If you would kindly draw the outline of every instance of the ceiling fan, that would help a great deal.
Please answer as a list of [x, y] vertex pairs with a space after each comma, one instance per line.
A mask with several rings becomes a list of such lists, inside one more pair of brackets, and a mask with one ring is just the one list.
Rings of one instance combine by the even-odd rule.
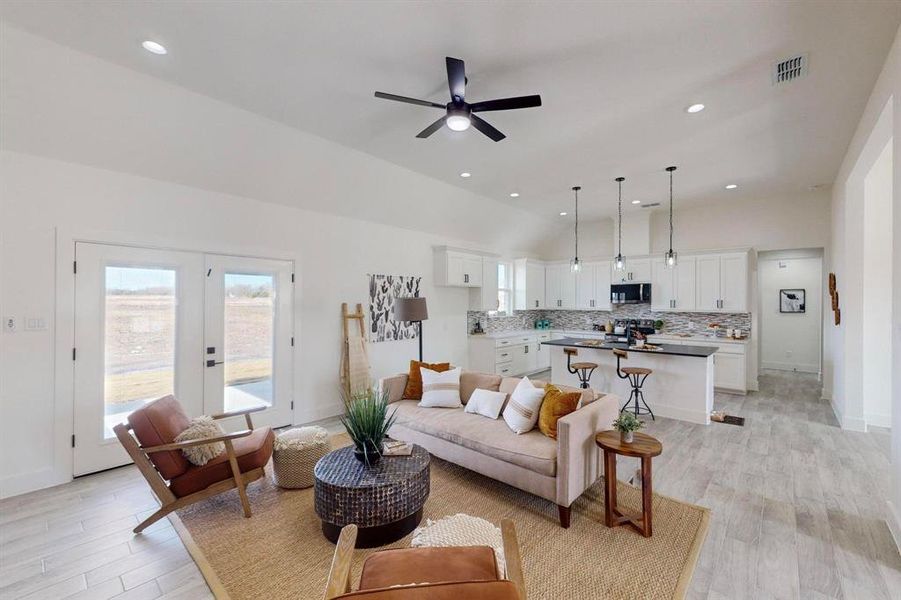
[[450, 130], [465, 131], [471, 125], [497, 143], [505, 138], [504, 134], [474, 113], [535, 107], [541, 106], [541, 97], [537, 95], [524, 96], [484, 101], [469, 104], [465, 100], [466, 79], [464, 61], [450, 57], [446, 57], [447, 78], [451, 97], [451, 101], [445, 105], [429, 101], [416, 99], [377, 91], [374, 95], [379, 98], [446, 110], [446, 114], [420, 132], [416, 137], [426, 139], [446, 124]]

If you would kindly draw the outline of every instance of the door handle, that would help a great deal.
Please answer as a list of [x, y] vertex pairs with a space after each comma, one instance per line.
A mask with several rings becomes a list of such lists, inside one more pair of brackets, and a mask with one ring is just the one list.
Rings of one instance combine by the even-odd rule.
[[206, 367], [213, 367], [218, 365], [223, 364], [223, 361], [207, 360], [206, 363]]
[[524, 353], [528, 353], [529, 351], [529, 346], [527, 345], [525, 346], [524, 347]]
[[469, 283], [469, 274], [464, 274], [464, 283]]

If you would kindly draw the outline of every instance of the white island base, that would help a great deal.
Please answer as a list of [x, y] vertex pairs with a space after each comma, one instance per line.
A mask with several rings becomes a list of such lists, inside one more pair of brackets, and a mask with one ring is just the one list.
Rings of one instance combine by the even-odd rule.
[[[677, 346], [673, 346], [674, 353], [628, 351], [629, 359], [621, 361], [623, 367], [645, 367], [654, 371], [646, 379], [642, 388], [645, 401], [655, 415], [701, 424], [709, 424], [714, 398], [714, 355], [705, 356], [676, 354]], [[572, 357], [572, 362], [589, 362], [599, 364], [589, 381], [590, 387], [600, 392], [617, 394], [625, 401], [631, 394], [631, 386], [628, 379], [619, 378], [616, 373], [616, 358], [610, 347], [594, 348], [581, 346], [575, 343], [559, 343], [578, 340], [555, 340], [549, 343], [551, 356], [552, 382], [578, 387], [580, 383], [578, 376], [567, 371], [567, 357], [563, 348], [576, 348], [579, 355]], [[642, 419], [650, 419], [650, 415], [645, 415]]]

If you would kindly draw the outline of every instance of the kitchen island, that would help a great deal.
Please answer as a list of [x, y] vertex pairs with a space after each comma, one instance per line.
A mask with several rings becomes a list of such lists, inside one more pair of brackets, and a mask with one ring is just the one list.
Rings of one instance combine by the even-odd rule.
[[[589, 380], [590, 387], [601, 392], [616, 394], [625, 400], [630, 397], [631, 387], [628, 380], [619, 378], [616, 373], [617, 361], [612, 349], [626, 350], [629, 354], [628, 360], [622, 360], [622, 367], [645, 367], [654, 371], [647, 378], [642, 389], [645, 400], [655, 415], [702, 424], [709, 424], [714, 398], [714, 361], [715, 347], [668, 344], [656, 344], [657, 350], [630, 347], [626, 344], [573, 338], [544, 341], [542, 345], [550, 347], [552, 382], [578, 387], [580, 383], [578, 376], [567, 371], [567, 355], [563, 349], [571, 348], [577, 351], [571, 362], [589, 362], [599, 364]], [[648, 414], [642, 419], [651, 419]]]

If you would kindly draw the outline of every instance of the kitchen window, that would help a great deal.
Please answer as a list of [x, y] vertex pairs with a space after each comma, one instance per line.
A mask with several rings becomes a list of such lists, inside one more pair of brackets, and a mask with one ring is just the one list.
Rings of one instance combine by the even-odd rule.
[[508, 315], [512, 314], [512, 263], [498, 262], [498, 309], [496, 314], [501, 315]]

